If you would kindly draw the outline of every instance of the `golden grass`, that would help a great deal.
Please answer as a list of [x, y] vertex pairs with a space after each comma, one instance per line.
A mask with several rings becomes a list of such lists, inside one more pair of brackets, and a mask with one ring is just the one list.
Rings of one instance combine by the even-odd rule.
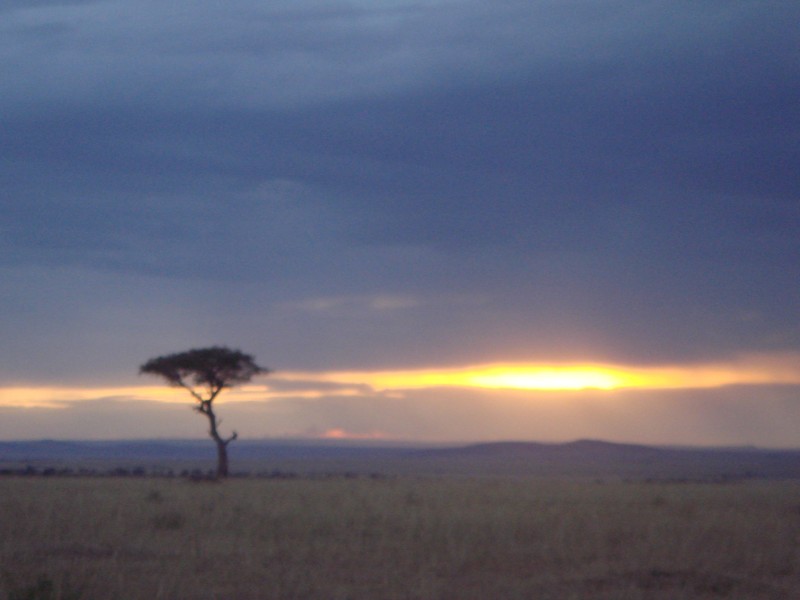
[[231, 480], [224, 483], [192, 483], [176, 479], [30, 478], [0, 478], [0, 599], [45, 577], [54, 582], [53, 598], [146, 600], [163, 599], [517, 599], [789, 599], [800, 598], [800, 485], [796, 483], [666, 484], [599, 483], [537, 480], [433, 478], [277, 480]]

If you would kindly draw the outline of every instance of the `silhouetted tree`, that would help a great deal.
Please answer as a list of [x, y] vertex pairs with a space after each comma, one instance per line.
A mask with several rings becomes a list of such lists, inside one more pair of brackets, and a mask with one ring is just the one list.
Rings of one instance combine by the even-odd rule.
[[222, 478], [228, 476], [228, 462], [227, 445], [238, 437], [235, 430], [229, 438], [223, 438], [219, 433], [218, 428], [221, 422], [214, 413], [213, 402], [223, 389], [250, 381], [253, 376], [260, 374], [266, 374], [270, 371], [257, 365], [252, 356], [224, 347], [216, 347], [193, 349], [185, 352], [167, 355], [151, 359], [140, 367], [140, 372], [163, 377], [170, 386], [186, 388], [199, 404], [194, 409], [208, 418], [210, 426], [209, 434], [217, 446], [218, 459], [217, 476]]

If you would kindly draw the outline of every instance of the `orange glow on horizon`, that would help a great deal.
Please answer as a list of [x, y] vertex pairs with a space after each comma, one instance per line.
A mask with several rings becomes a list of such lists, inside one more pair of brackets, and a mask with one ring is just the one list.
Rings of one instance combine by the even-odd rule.
[[[281, 372], [272, 375], [261, 384], [250, 384], [228, 390], [218, 399], [219, 403], [312, 400], [334, 397], [363, 397], [375, 392], [401, 398], [403, 390], [454, 388], [505, 390], [557, 391], [648, 389], [704, 389], [735, 385], [800, 385], [800, 355], [786, 354], [769, 356], [752, 356], [729, 362], [645, 367], [595, 363], [530, 363], [500, 363], [457, 368], [381, 371]], [[191, 404], [192, 400], [185, 390], [166, 386], [149, 385], [134, 387], [102, 387], [30, 386], [0, 387], [0, 407], [63, 409], [73, 402], [107, 400], [144, 401]]]
[[[0, 407], [42, 408], [61, 409], [66, 408], [70, 403], [83, 401], [120, 399], [128, 401], [145, 401], [184, 404], [195, 402], [183, 388], [165, 386], [109, 387], [73, 387], [51, 386], [33, 387], [14, 386], [16, 387], [0, 387]], [[334, 396], [358, 396], [364, 392], [351, 387], [329, 390], [304, 389], [284, 391], [274, 391], [266, 385], [246, 385], [226, 390], [216, 401], [216, 403], [262, 401], [280, 398], [289, 399], [315, 399]]]
[[800, 384], [800, 360], [796, 357], [747, 358], [730, 363], [644, 367], [588, 363], [582, 364], [536, 364], [502, 363], [461, 368], [388, 371], [309, 373], [290, 373], [282, 375], [284, 379], [332, 382], [342, 384], [366, 384], [379, 391], [444, 387], [459, 387], [493, 389], [554, 391], [639, 389], [696, 389], [721, 387], [731, 385], [749, 385]]
[[0, 406], [7, 406], [33, 408], [65, 408], [68, 403], [79, 401], [120, 398], [168, 402], [177, 401], [177, 395], [182, 391], [175, 388], [150, 386], [132, 387], [68, 387], [54, 386], [30, 387], [16, 386], [14, 387], [0, 388]]
[[326, 431], [317, 437], [320, 439], [335, 440], [355, 439], [362, 440], [382, 440], [389, 439], [388, 436], [380, 432], [359, 433], [355, 433], [339, 428], [333, 428]]
[[[455, 369], [404, 371], [352, 372], [339, 372], [318, 374], [315, 379], [342, 384], [356, 382], [369, 385], [378, 391], [443, 387], [472, 387], [498, 389], [563, 390], [596, 389], [612, 389], [620, 387], [627, 381], [624, 374], [607, 368], [578, 366], [560, 367], [526, 365], [494, 365]], [[301, 379], [313, 379], [313, 374], [301, 374]]]

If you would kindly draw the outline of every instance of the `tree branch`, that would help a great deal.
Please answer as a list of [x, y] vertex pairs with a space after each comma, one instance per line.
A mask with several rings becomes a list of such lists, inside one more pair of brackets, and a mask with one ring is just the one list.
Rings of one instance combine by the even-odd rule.
[[188, 391], [192, 396], [202, 404], [205, 399], [199, 394], [189, 385], [188, 385], [183, 381], [184, 380], [180, 378], [176, 380], [178, 385], [182, 387]]

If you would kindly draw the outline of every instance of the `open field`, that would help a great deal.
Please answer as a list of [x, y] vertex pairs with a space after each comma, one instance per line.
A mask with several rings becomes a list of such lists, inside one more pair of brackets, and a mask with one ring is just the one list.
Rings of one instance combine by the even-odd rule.
[[725, 483], [635, 483], [539, 478], [437, 477], [234, 479], [222, 483], [194, 482], [179, 478], [6, 477], [0, 479], [0, 598], [33, 600], [164, 599], [522, 599], [800, 599], [800, 483], [793, 481], [744, 481]]

